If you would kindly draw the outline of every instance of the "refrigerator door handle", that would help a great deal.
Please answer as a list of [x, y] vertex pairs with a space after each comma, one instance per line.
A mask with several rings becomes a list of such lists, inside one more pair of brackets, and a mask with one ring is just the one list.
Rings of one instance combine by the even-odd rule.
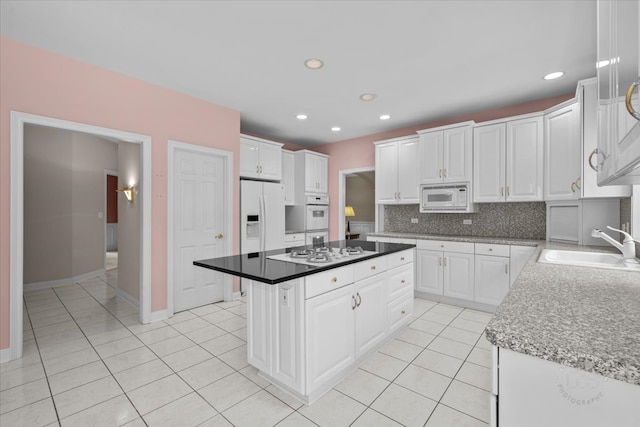
[[266, 226], [267, 222], [265, 202], [265, 197], [264, 195], [259, 198], [262, 220], [260, 224], [260, 250], [265, 252], [266, 244]]

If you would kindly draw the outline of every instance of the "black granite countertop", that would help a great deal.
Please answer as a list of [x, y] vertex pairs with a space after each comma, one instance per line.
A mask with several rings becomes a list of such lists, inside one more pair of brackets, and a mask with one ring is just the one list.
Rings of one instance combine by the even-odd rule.
[[329, 242], [327, 246], [334, 248], [355, 247], [359, 246], [368, 251], [373, 251], [377, 253], [358, 257], [354, 259], [339, 263], [313, 266], [269, 259], [269, 256], [287, 253], [294, 249], [306, 247], [302, 246], [294, 248], [284, 248], [275, 250], [194, 261], [194, 265], [253, 280], [270, 284], [276, 284], [299, 278], [320, 272], [325, 271], [377, 257], [413, 248], [416, 245], [406, 244], [371, 242], [360, 240], [342, 240]]

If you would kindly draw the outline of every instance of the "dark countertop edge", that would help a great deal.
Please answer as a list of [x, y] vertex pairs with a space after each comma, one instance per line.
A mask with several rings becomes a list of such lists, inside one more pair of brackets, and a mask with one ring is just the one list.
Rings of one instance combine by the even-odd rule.
[[[417, 246], [412, 244], [390, 243], [386, 243], [382, 242], [385, 246], [384, 250], [377, 253], [359, 257], [353, 260], [321, 266], [314, 267], [306, 271], [291, 274], [274, 279], [270, 279], [222, 267], [214, 266], [205, 263], [206, 260], [194, 261], [193, 265], [221, 272], [239, 277], [253, 280], [273, 285], [304, 277], [344, 266], [406, 250], [413, 249]], [[281, 250], [261, 252], [265, 257], [268, 252], [282, 252], [285, 248]], [[328, 243], [329, 245], [339, 243], [343, 241], [333, 241]], [[374, 244], [378, 247], [379, 242], [369, 242], [367, 243]], [[269, 262], [285, 262], [287, 261], [269, 260]], [[243, 256], [239, 254], [230, 256], [231, 257]], [[349, 243], [358, 242], [355, 240], [349, 241]]]
[[290, 234], [305, 234], [305, 230], [285, 230], [285, 235]]
[[367, 233], [367, 236], [378, 237], [398, 238], [422, 240], [434, 240], [455, 241], [475, 243], [509, 244], [511, 245], [530, 246], [534, 247], [547, 241], [543, 240], [527, 239], [505, 237], [479, 236], [457, 235], [439, 235], [406, 233], [390, 232], [375, 232], [373, 233]]

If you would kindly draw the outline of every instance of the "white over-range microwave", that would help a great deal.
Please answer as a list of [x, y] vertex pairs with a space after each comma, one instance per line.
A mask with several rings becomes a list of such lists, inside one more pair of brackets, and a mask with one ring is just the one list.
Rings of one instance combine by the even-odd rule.
[[477, 205], [472, 202], [472, 197], [469, 182], [461, 183], [439, 184], [422, 184], [420, 187], [420, 213], [468, 213], [477, 211]]

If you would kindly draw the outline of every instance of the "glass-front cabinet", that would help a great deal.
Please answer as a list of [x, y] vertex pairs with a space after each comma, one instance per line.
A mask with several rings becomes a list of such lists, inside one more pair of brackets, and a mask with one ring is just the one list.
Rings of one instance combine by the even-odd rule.
[[621, 184], [640, 184], [640, 101], [637, 87], [640, 77], [640, 1], [636, 0], [630, 1], [598, 0], [598, 40], [597, 51], [599, 118], [598, 147], [590, 157], [590, 166], [598, 171], [598, 185]]

